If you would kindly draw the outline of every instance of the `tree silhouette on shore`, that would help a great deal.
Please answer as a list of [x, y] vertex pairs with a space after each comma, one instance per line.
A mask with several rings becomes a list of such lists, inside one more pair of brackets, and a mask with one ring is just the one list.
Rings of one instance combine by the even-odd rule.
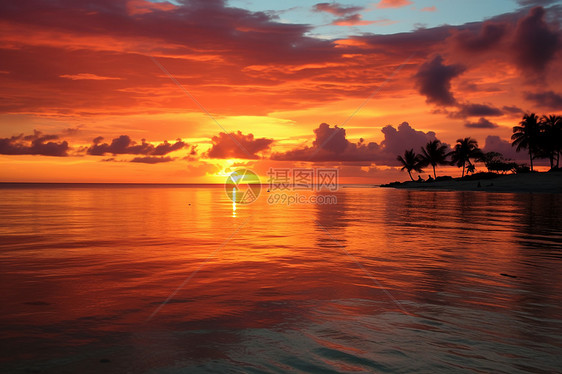
[[465, 174], [465, 168], [468, 168], [469, 173], [474, 171], [474, 166], [471, 161], [470, 158], [476, 159], [482, 156], [482, 151], [478, 148], [478, 144], [476, 140], [469, 137], [462, 139], [457, 139], [457, 143], [454, 148], [454, 150], [450, 153], [451, 159], [451, 164], [458, 167], [462, 167], [462, 178]]
[[401, 171], [406, 169], [412, 181], [414, 181], [413, 176], [412, 178], [411, 171], [413, 170], [419, 173], [422, 173], [423, 162], [420, 156], [415, 153], [412, 149], [405, 151], [403, 156], [398, 156], [397, 159], [402, 165]]
[[[489, 172], [502, 173], [512, 172], [519, 173], [534, 171], [534, 159], [549, 159], [551, 171], [560, 170], [560, 159], [562, 155], [562, 115], [544, 115], [540, 117], [534, 113], [524, 114], [519, 124], [513, 127], [512, 141], [511, 145], [519, 152], [524, 149], [529, 153], [530, 168], [525, 164], [520, 164], [512, 160], [504, 158], [502, 154], [497, 152], [490, 152], [484, 153], [479, 148], [476, 140], [468, 137], [457, 139], [457, 143], [452, 151], [447, 153], [448, 147], [436, 139], [421, 147], [421, 154], [416, 154], [413, 149], [406, 150], [403, 156], [398, 156], [397, 160], [402, 164], [402, 170], [407, 170], [411, 180], [414, 180], [411, 173], [412, 169], [420, 174], [425, 166], [431, 165], [433, 169], [433, 178], [436, 179], [436, 165], [455, 165], [462, 168], [462, 179], [466, 174], [475, 173], [475, 163], [480, 162], [484, 163]], [[450, 155], [451, 161], [446, 160]]]
[[555, 168], [554, 161], [556, 158], [556, 168], [559, 168], [560, 154], [562, 151], [562, 117], [555, 115], [543, 115], [540, 122], [540, 132], [538, 148], [538, 156], [549, 159], [551, 169]]
[[517, 146], [516, 151], [518, 152], [522, 149], [527, 149], [529, 153], [530, 165], [531, 172], [533, 169], [533, 161], [539, 143], [540, 131], [540, 122], [539, 117], [534, 113], [523, 115], [523, 119], [518, 126], [513, 127], [512, 146]]
[[436, 139], [427, 143], [426, 146], [421, 148], [422, 153], [421, 156], [421, 163], [422, 167], [430, 165], [432, 166], [435, 179], [436, 177], [436, 173], [435, 169], [437, 165], [448, 165], [447, 158], [448, 155], [447, 150], [447, 146], [442, 144], [439, 140]]

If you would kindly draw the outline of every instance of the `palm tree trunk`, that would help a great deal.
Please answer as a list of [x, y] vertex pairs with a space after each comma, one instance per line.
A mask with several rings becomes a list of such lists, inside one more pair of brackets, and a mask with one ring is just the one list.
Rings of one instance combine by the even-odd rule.
[[413, 176], [412, 178], [411, 172], [412, 171], [408, 170], [408, 173], [412, 181], [414, 181]]
[[532, 172], [533, 170], [533, 160], [532, 153], [529, 145], [529, 149], [530, 163], [530, 168]]
[[463, 162], [462, 177], [460, 178], [464, 178], [465, 170], [465, 165]]

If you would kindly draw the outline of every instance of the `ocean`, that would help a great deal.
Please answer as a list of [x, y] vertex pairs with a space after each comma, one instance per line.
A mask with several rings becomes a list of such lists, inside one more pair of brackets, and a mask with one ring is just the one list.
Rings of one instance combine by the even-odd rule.
[[0, 184], [0, 372], [11, 373], [432, 373], [545, 373], [560, 372], [562, 363], [562, 194], [412, 191], [378, 188], [341, 187], [335, 192], [300, 191], [301, 201], [289, 201], [263, 189], [251, 204], [233, 203], [221, 185], [50, 185]]

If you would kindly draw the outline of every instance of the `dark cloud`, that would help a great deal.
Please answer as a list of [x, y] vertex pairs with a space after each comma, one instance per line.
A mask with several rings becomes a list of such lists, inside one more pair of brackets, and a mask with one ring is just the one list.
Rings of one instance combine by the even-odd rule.
[[313, 6], [313, 10], [317, 12], [326, 12], [334, 15], [338, 17], [330, 24], [334, 25], [343, 26], [366, 25], [376, 23], [385, 22], [389, 22], [385, 20], [383, 21], [366, 21], [362, 19], [362, 16], [359, 12], [365, 9], [363, 7], [355, 6], [344, 6], [340, 4], [334, 2], [332, 3], [319, 3]]
[[470, 52], [479, 52], [490, 49], [498, 44], [506, 34], [507, 30], [507, 24], [487, 22], [482, 25], [478, 33], [475, 33], [470, 30], [461, 30], [455, 37], [455, 39], [462, 48]]
[[289, 161], [306, 161], [325, 162], [329, 161], [346, 163], [347, 162], [360, 162], [368, 164], [375, 163], [382, 165], [396, 165], [396, 155], [402, 153], [406, 149], [414, 148], [418, 150], [429, 141], [436, 139], [434, 132], [425, 133], [412, 128], [407, 122], [403, 122], [397, 129], [389, 125], [384, 127], [381, 131], [384, 135], [384, 139], [379, 145], [375, 142], [366, 142], [362, 139], [355, 143], [349, 141], [346, 137], [346, 130], [337, 126], [331, 127], [325, 123], [320, 124], [318, 128], [314, 129], [315, 137], [312, 146], [291, 150], [284, 153], [274, 153], [270, 159]]
[[77, 134], [81, 131], [80, 128], [82, 126], [79, 126], [75, 128], [67, 128], [62, 131], [61, 134], [67, 136], [72, 136]]
[[353, 6], [344, 6], [338, 3], [333, 2], [331, 3], [318, 3], [313, 6], [313, 10], [319, 12], [327, 12], [340, 17], [359, 12], [359, 11], [363, 10], [363, 7]]
[[270, 157], [275, 160], [296, 161], [374, 161], [380, 149], [379, 145], [373, 142], [365, 143], [361, 141], [356, 144], [349, 141], [346, 137], [346, 132], [344, 128], [340, 128], [337, 126], [333, 127], [323, 122], [319, 127], [313, 130], [315, 134], [315, 139], [311, 147], [307, 147], [290, 150], [284, 153], [276, 153]]
[[500, 116], [504, 114], [500, 109], [490, 105], [485, 104], [467, 103], [458, 105], [459, 110], [456, 112], [449, 113], [449, 118], [464, 118], [471, 117], [494, 116]]
[[318, 128], [313, 130], [315, 134], [315, 139], [313, 142], [313, 148], [316, 149], [320, 148], [338, 155], [346, 151], [348, 147], [351, 143], [346, 139], [346, 133], [345, 129], [337, 127], [337, 125], [332, 128], [326, 123], [321, 123]]
[[386, 57], [398, 58], [402, 60], [409, 57], [413, 54], [418, 58], [424, 58], [430, 55], [437, 49], [439, 50], [443, 48], [443, 41], [450, 37], [455, 28], [451, 26], [442, 26], [428, 29], [423, 28], [410, 32], [382, 35], [384, 34], [370, 34], [366, 33], [358, 36], [351, 36], [350, 39], [366, 46], [362, 53], [373, 53], [381, 56], [379, 58]]
[[161, 156], [180, 149], [188, 145], [179, 139], [173, 144], [171, 144], [166, 141], [156, 146], [146, 142], [143, 138], [140, 144], [139, 144], [131, 140], [128, 135], [122, 135], [112, 140], [111, 144], [101, 143], [103, 139], [102, 137], [96, 137], [93, 141], [94, 144], [87, 149], [87, 153], [91, 155], [102, 155], [109, 154], [118, 155], [116, 154], [146, 155]]
[[273, 139], [263, 138], [254, 138], [253, 134], [244, 135], [240, 130], [236, 133], [231, 133], [229, 134], [221, 132], [218, 136], [212, 136], [212, 147], [206, 154], [207, 157], [225, 159], [230, 158], [253, 159], [259, 159], [260, 157], [257, 153], [269, 151], [270, 147], [273, 142]]
[[197, 145], [192, 145], [190, 151], [188, 155], [184, 157], [184, 159], [189, 161], [193, 161], [197, 159], [197, 157], [196, 157], [198, 153], [197, 150]]
[[422, 131], [416, 130], [410, 126], [408, 122], [402, 122], [396, 129], [392, 126], [388, 125], [381, 129], [381, 132], [385, 135], [384, 140], [381, 142], [381, 146], [385, 152], [396, 157], [397, 154], [402, 154], [405, 149], [414, 149], [418, 154], [420, 149], [420, 148], [430, 141], [436, 140], [436, 135], [434, 131], [429, 131], [426, 133]]
[[8, 138], [0, 138], [0, 154], [9, 155], [38, 155], [64, 157], [68, 155], [69, 146], [67, 141], [57, 142], [53, 142], [50, 140], [56, 140], [60, 137], [57, 135], [43, 135], [40, 131], [34, 130], [34, 134], [25, 136], [22, 134]]
[[[481, 23], [469, 23], [453, 29], [453, 40], [459, 51], [468, 53], [467, 58], [471, 61], [487, 62], [496, 60], [505, 61], [512, 63], [521, 70], [527, 73], [542, 73], [548, 65], [554, 61], [558, 52], [562, 49], [562, 36], [559, 25], [562, 13], [560, 7], [552, 7], [548, 9], [538, 6], [530, 9], [525, 8], [512, 13], [503, 14]], [[480, 56], [486, 51], [486, 57]], [[547, 22], [547, 18], [551, 21], [550, 26]]]
[[524, 152], [520, 153], [516, 153], [516, 148], [512, 146], [510, 142], [502, 139], [498, 136], [492, 135], [486, 136], [484, 148], [482, 148], [483, 152], [496, 152], [500, 153], [507, 159], [514, 160], [520, 162], [528, 161], [528, 159]]
[[525, 98], [528, 100], [534, 101], [536, 105], [545, 108], [556, 110], [562, 110], [562, 95], [556, 93], [552, 91], [548, 91], [544, 92], [531, 93], [529, 92], [525, 93]]
[[177, 138], [176, 143], [172, 144], [165, 140], [164, 143], [162, 143], [156, 146], [154, 150], [151, 154], [157, 156], [161, 156], [181, 149], [188, 145], [179, 139], [178, 140]]
[[170, 162], [174, 160], [174, 158], [168, 157], [170, 156], [164, 157], [144, 156], [146, 157], [136, 157], [134, 158], [129, 162], [138, 163], [154, 164], [161, 163]]
[[451, 92], [451, 80], [464, 72], [467, 69], [461, 65], [444, 65], [442, 56], [437, 55], [430, 61], [424, 63], [419, 69], [415, 76], [417, 86], [420, 93], [426, 96], [428, 103], [432, 103], [444, 106], [448, 106], [456, 104], [456, 100]]
[[485, 118], [481, 117], [477, 122], [466, 122], [464, 126], [468, 128], [474, 128], [487, 129], [494, 128], [498, 127], [498, 125], [494, 123], [493, 123]]
[[504, 112], [514, 114], [522, 114], [524, 111], [520, 108], [516, 106], [503, 106], [502, 109]]
[[560, 32], [557, 30], [552, 30], [546, 23], [544, 19], [545, 11], [542, 7], [535, 7], [530, 10], [529, 14], [518, 22], [513, 45], [513, 49], [515, 60], [520, 68], [536, 72], [542, 72], [560, 49]]

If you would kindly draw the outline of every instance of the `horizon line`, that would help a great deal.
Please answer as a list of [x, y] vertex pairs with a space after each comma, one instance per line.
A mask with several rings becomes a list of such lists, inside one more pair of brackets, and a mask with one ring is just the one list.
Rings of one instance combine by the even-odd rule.
[[[147, 182], [4, 182], [0, 181], [0, 185], [28, 184], [40, 184], [63, 185], [73, 184], [86, 185], [180, 185], [178, 186], [187, 185], [209, 185], [224, 186], [226, 183], [169, 183]], [[364, 185], [377, 186], [381, 183], [340, 183], [338, 185]], [[252, 184], [259, 184], [263, 186], [268, 186], [268, 183], [249, 183]], [[302, 184], [290, 184], [290, 183], [286, 185], [293, 186], [302, 186]], [[312, 184], [312, 186], [317, 186], [320, 184]]]

